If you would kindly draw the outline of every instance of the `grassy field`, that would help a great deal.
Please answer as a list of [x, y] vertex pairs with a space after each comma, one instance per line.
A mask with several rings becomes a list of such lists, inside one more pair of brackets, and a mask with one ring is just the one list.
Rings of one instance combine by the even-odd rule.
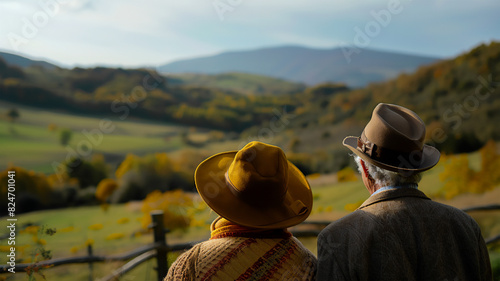
[[[0, 152], [0, 169], [4, 169], [10, 164], [39, 172], [50, 173], [54, 172], [52, 165], [53, 161], [62, 162], [73, 151], [79, 149], [85, 153], [101, 153], [116, 160], [121, 159], [128, 153], [140, 155], [151, 153], [178, 150], [185, 147], [178, 134], [189, 129], [187, 127], [134, 120], [119, 120], [118, 116], [106, 116], [102, 118], [72, 115], [59, 112], [51, 112], [34, 108], [15, 106], [19, 111], [21, 116], [14, 122], [9, 122], [4, 116], [8, 109], [14, 106], [4, 102], [0, 102], [0, 141], [2, 148]], [[61, 146], [59, 140], [59, 131], [62, 127], [73, 130], [73, 134], [68, 148]], [[113, 129], [105, 132], [99, 125], [103, 118], [109, 118]], [[191, 134], [197, 138], [206, 138], [207, 132], [199, 131]], [[50, 124], [55, 125], [57, 129], [53, 131], [48, 130]]]
[[[11, 165], [20, 166], [26, 169], [48, 174], [54, 173], [53, 162], [61, 163], [77, 151], [84, 151], [79, 155], [94, 154], [103, 154], [107, 163], [115, 167], [129, 152], [140, 156], [160, 152], [167, 152], [174, 157], [178, 155], [180, 151], [187, 149], [201, 149], [195, 146], [190, 146], [183, 142], [181, 135], [187, 131], [189, 140], [196, 142], [204, 142], [210, 139], [210, 131], [202, 128], [196, 128], [149, 121], [137, 120], [130, 118], [121, 121], [118, 114], [102, 117], [75, 115], [62, 112], [50, 112], [46, 110], [0, 102], [0, 144], [2, 148], [0, 152], [0, 171]], [[230, 140], [228, 141], [208, 143], [201, 148], [211, 155], [218, 152], [238, 149], [242, 141]], [[72, 130], [73, 134], [68, 147], [61, 146], [59, 140], [60, 134], [59, 130], [64, 128]], [[5, 114], [9, 109], [14, 107], [18, 109], [21, 116], [16, 122], [11, 122], [6, 119]], [[110, 125], [113, 129], [106, 133], [101, 129], [100, 122], [105, 118], [111, 121]], [[56, 126], [55, 131], [48, 130], [51, 124]]]
[[[298, 147], [298, 152], [310, 152], [320, 148], [326, 150], [332, 147], [339, 147], [344, 134], [353, 134], [353, 128], [342, 126], [336, 126], [315, 129], [311, 132], [297, 131], [290, 129], [268, 133], [270, 129], [265, 123], [262, 127], [263, 131], [258, 129], [241, 136], [242, 139], [207, 142], [211, 137], [211, 131], [201, 128], [195, 128], [157, 122], [136, 120], [131, 118], [120, 120], [120, 114], [113, 114], [110, 109], [109, 116], [95, 116], [75, 115], [64, 112], [54, 112], [46, 110], [0, 102], [0, 143], [3, 147], [0, 151], [0, 171], [12, 164], [26, 169], [49, 174], [54, 172], [53, 164], [62, 162], [78, 149], [86, 154], [99, 153], [105, 155], [105, 160], [113, 166], [117, 165], [129, 152], [140, 156], [158, 152], [166, 152], [175, 157], [183, 149], [203, 150], [209, 154], [214, 154], [222, 151], [237, 150], [250, 141], [257, 140], [278, 145], [286, 150], [290, 142], [295, 136], [300, 135], [302, 144]], [[60, 129], [70, 129], [73, 133], [69, 146], [65, 147], [60, 144]], [[5, 115], [9, 109], [16, 107], [21, 115], [15, 122], [8, 121]], [[104, 133], [100, 126], [100, 122], [105, 118], [111, 120], [112, 131]], [[189, 145], [183, 142], [181, 135], [185, 133], [194, 144], [202, 142], [203, 146]], [[331, 138], [327, 139], [321, 138], [321, 134], [326, 131], [331, 132]], [[49, 126], [56, 128], [49, 131]], [[97, 135], [102, 133], [102, 138]]]
[[[27, 224], [41, 226], [35, 239], [43, 239], [43, 246], [34, 242], [35, 235], [21, 231], [16, 235], [17, 257], [25, 260], [17, 263], [33, 261], [35, 254], [40, 247], [50, 251], [53, 258], [87, 255], [86, 243], [92, 241], [94, 255], [106, 255], [121, 254], [154, 241], [151, 234], [145, 233], [139, 220], [143, 217], [139, 204], [129, 203], [130, 204], [112, 205], [106, 212], [98, 206], [36, 212], [17, 216], [17, 224], [20, 230], [26, 229]], [[88, 280], [89, 272], [89, 265], [69, 265], [43, 271], [48, 280]], [[208, 224], [203, 227], [192, 227], [186, 231], [176, 230], [167, 235], [168, 243], [173, 244], [182, 242], [203, 240], [209, 237]], [[109, 262], [107, 263], [95, 263], [94, 268], [94, 278], [105, 276], [124, 263], [117, 262]], [[143, 280], [155, 280], [154, 261], [143, 264], [128, 276], [139, 274], [143, 276], [151, 275], [150, 279], [139, 279]], [[8, 280], [27, 280], [27, 275], [23, 273], [18, 273], [10, 276]], [[47, 228], [55, 229], [56, 233], [52, 236], [44, 233]], [[0, 226], [6, 229], [6, 219], [2, 217]], [[2, 265], [6, 262], [6, 252], [0, 258]], [[171, 254], [170, 263], [174, 260], [177, 254]], [[211, 213], [206, 213], [214, 219], [215, 215]], [[113, 239], [108, 236], [119, 237]]]
[[199, 86], [211, 88], [216, 88], [234, 91], [245, 94], [266, 94], [270, 93], [277, 94], [281, 94], [293, 92], [297, 92], [306, 88], [302, 84], [291, 82], [276, 78], [247, 73], [240, 73], [235, 72], [231, 73], [228, 73], [212, 75], [206, 74], [188, 73], [180, 74], [168, 74], [169, 78], [171, 78], [171, 85], [179, 85]]

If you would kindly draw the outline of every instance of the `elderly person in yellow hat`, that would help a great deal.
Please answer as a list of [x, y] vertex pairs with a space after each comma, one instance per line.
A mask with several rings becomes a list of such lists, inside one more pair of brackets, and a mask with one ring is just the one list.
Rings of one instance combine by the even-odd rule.
[[431, 201], [418, 187], [422, 172], [431, 168], [438, 163], [440, 152], [433, 147], [424, 144], [425, 125], [416, 113], [404, 107], [382, 103], [375, 108], [371, 119], [359, 137], [346, 137], [342, 143], [353, 152], [365, 185], [371, 196], [354, 212], [326, 227], [318, 237], [318, 263], [317, 280], [487, 280], [492, 280], [492, 276], [487, 248], [478, 225], [469, 215], [453, 207]]
[[278, 147], [258, 142], [251, 142], [241, 150], [217, 154], [203, 161], [195, 171], [195, 181], [197, 189], [203, 199], [219, 216], [211, 225], [211, 239], [198, 244], [180, 256], [170, 268], [165, 280], [315, 280], [316, 257], [286, 230], [287, 228], [299, 224], [309, 216], [312, 208], [312, 192], [304, 176], [293, 164], [288, 161], [283, 151]]

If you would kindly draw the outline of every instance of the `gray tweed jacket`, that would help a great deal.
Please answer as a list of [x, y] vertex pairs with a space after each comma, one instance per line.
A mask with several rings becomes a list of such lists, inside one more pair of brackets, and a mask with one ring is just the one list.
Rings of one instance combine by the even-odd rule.
[[491, 268], [487, 249], [478, 224], [467, 214], [456, 208], [432, 201], [420, 190], [409, 188], [401, 188], [381, 192], [369, 198], [354, 212], [326, 227], [318, 237], [318, 261], [317, 280], [438, 280], [443, 281], [468, 280], [492, 280]]

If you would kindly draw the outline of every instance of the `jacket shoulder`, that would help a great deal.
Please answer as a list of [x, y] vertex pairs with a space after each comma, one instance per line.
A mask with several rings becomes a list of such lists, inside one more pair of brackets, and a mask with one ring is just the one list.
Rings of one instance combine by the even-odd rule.
[[343, 248], [347, 246], [346, 241], [350, 243], [362, 244], [371, 234], [377, 232], [378, 222], [373, 214], [361, 210], [357, 210], [352, 213], [338, 220], [331, 223], [319, 233], [317, 243], [318, 243], [318, 247], [326, 245], [336, 245], [335, 248]]

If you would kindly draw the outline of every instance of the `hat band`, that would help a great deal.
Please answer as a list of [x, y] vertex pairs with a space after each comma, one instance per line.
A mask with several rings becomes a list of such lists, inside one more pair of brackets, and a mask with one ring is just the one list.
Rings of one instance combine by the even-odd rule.
[[372, 159], [380, 162], [394, 166], [399, 166], [402, 164], [406, 165], [410, 164], [411, 166], [418, 167], [422, 160], [423, 150], [416, 150], [409, 152], [405, 152], [397, 151], [390, 149], [378, 146], [368, 140], [363, 132], [360, 137], [357, 141], [357, 150], [358, 150], [367, 155]]

